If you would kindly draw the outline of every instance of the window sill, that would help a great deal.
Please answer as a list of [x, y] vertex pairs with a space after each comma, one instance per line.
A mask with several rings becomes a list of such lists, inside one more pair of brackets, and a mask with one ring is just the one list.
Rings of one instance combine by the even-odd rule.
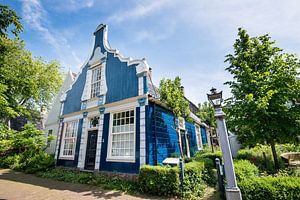
[[130, 159], [131, 158], [123, 158], [125, 159], [117, 158], [107, 158], [106, 161], [109, 162], [120, 162], [131, 163], [135, 163], [136, 162], [134, 158]]
[[74, 160], [74, 156], [70, 157], [64, 156], [60, 156], [59, 159], [66, 160]]

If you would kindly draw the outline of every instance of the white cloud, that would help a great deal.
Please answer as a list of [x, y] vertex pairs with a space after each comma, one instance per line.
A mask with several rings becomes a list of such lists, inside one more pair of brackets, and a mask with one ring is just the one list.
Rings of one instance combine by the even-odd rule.
[[63, 12], [74, 12], [82, 9], [89, 8], [93, 7], [95, 3], [95, 0], [71, 0], [55, 1], [51, 0], [48, 2], [46, 2], [52, 6], [55, 10]]
[[120, 22], [118, 23], [128, 20], [139, 19], [150, 15], [154, 13], [159, 11], [165, 7], [170, 3], [172, 3], [172, 1], [168, 0], [162, 0], [156, 1], [150, 0], [152, 1], [147, 0], [149, 1], [145, 1], [141, 4], [138, 4], [131, 9], [119, 12], [113, 15], [108, 18], [108, 21], [113, 22]]
[[62, 35], [56, 32], [55, 29], [49, 28], [47, 25], [47, 13], [39, 0], [24, 0], [22, 6], [23, 18], [28, 25], [34, 30], [38, 31], [43, 39], [52, 46], [63, 65], [70, 67], [78, 66], [82, 64], [82, 60], [77, 56], [75, 52], [71, 51], [71, 48], [66, 38]]

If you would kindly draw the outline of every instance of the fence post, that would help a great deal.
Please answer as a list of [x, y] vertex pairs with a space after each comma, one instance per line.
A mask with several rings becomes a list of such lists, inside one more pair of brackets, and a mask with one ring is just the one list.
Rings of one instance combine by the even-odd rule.
[[219, 158], [216, 158], [215, 161], [217, 170], [218, 186], [220, 193], [220, 198], [223, 200], [225, 200], [225, 194], [224, 179], [224, 172], [222, 164]]
[[184, 190], [184, 164], [183, 159], [181, 156], [179, 159], [180, 173], [180, 183], [182, 196], [183, 196]]

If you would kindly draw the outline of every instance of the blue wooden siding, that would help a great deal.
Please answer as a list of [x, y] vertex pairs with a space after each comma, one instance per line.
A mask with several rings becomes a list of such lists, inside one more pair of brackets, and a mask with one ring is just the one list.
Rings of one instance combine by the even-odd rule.
[[132, 65], [128, 66], [126, 62], [122, 62], [116, 57], [111, 53], [108, 53], [108, 56], [106, 66], [106, 80], [107, 86], [106, 103], [110, 103], [136, 96], [138, 96], [138, 78], [136, 74], [136, 65]]
[[84, 88], [86, 80], [86, 76], [88, 67], [88, 63], [82, 70], [81, 74], [79, 74], [77, 79], [75, 83], [73, 84], [72, 89], [67, 92], [67, 95], [65, 103], [64, 101], [63, 115], [81, 110], [81, 98]]
[[102, 143], [101, 150], [100, 170], [103, 171], [108, 171], [126, 173], [135, 173], [135, 174], [139, 172], [140, 160], [140, 111], [140, 107], [136, 108], [136, 144], [135, 161], [134, 163], [118, 162], [112, 162], [106, 161], [107, 155], [108, 140], [109, 132], [109, 127], [110, 113], [108, 113], [104, 115], [103, 134], [102, 139], [103, 137], [104, 142]]
[[174, 117], [172, 113], [161, 107], [157, 105], [151, 103], [148, 107], [147, 120], [147, 131], [146, 135], [147, 139], [146, 149], [148, 150], [147, 155], [147, 164], [154, 165], [161, 163], [165, 158], [180, 155], [180, 151], [179, 149], [177, 132], [174, 128]]
[[201, 132], [202, 143], [204, 144], [208, 144], [208, 141], [205, 127], [202, 127], [200, 128]]
[[195, 141], [197, 141], [196, 136], [195, 125], [191, 123], [186, 121], [185, 124], [185, 126], [187, 133], [189, 143], [190, 155], [191, 157], [195, 155], [195, 154], [198, 150], [197, 146], [197, 142]]
[[[59, 166], [72, 167], [77, 167], [79, 154], [80, 147], [80, 143], [82, 131], [83, 118], [79, 120], [78, 129], [76, 142], [76, 146], [74, 160], [57, 159], [57, 164], [55, 165]], [[60, 154], [61, 148], [60, 150], [61, 145], [59, 145], [58, 154], [58, 159]], [[63, 134], [61, 134], [60, 142], [62, 140]], [[62, 142], [58, 143], [61, 144], [61, 143]]]

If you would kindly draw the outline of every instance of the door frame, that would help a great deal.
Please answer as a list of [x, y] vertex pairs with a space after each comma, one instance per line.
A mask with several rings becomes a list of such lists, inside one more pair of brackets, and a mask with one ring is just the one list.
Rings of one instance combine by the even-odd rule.
[[[88, 130], [87, 133], [87, 140], [85, 152], [84, 167], [85, 170], [93, 170], [95, 169], [96, 161], [97, 146], [98, 134], [98, 130]], [[93, 134], [97, 135], [94, 137], [96, 138], [95, 141], [96, 139], [95, 144], [95, 156], [94, 156], [95, 158], [94, 165], [93, 169], [87, 169], [87, 163], [88, 155], [87, 157], [88, 152], [88, 148], [90, 148], [90, 144], [89, 141], [91, 138], [91, 136], [89, 135]]]

